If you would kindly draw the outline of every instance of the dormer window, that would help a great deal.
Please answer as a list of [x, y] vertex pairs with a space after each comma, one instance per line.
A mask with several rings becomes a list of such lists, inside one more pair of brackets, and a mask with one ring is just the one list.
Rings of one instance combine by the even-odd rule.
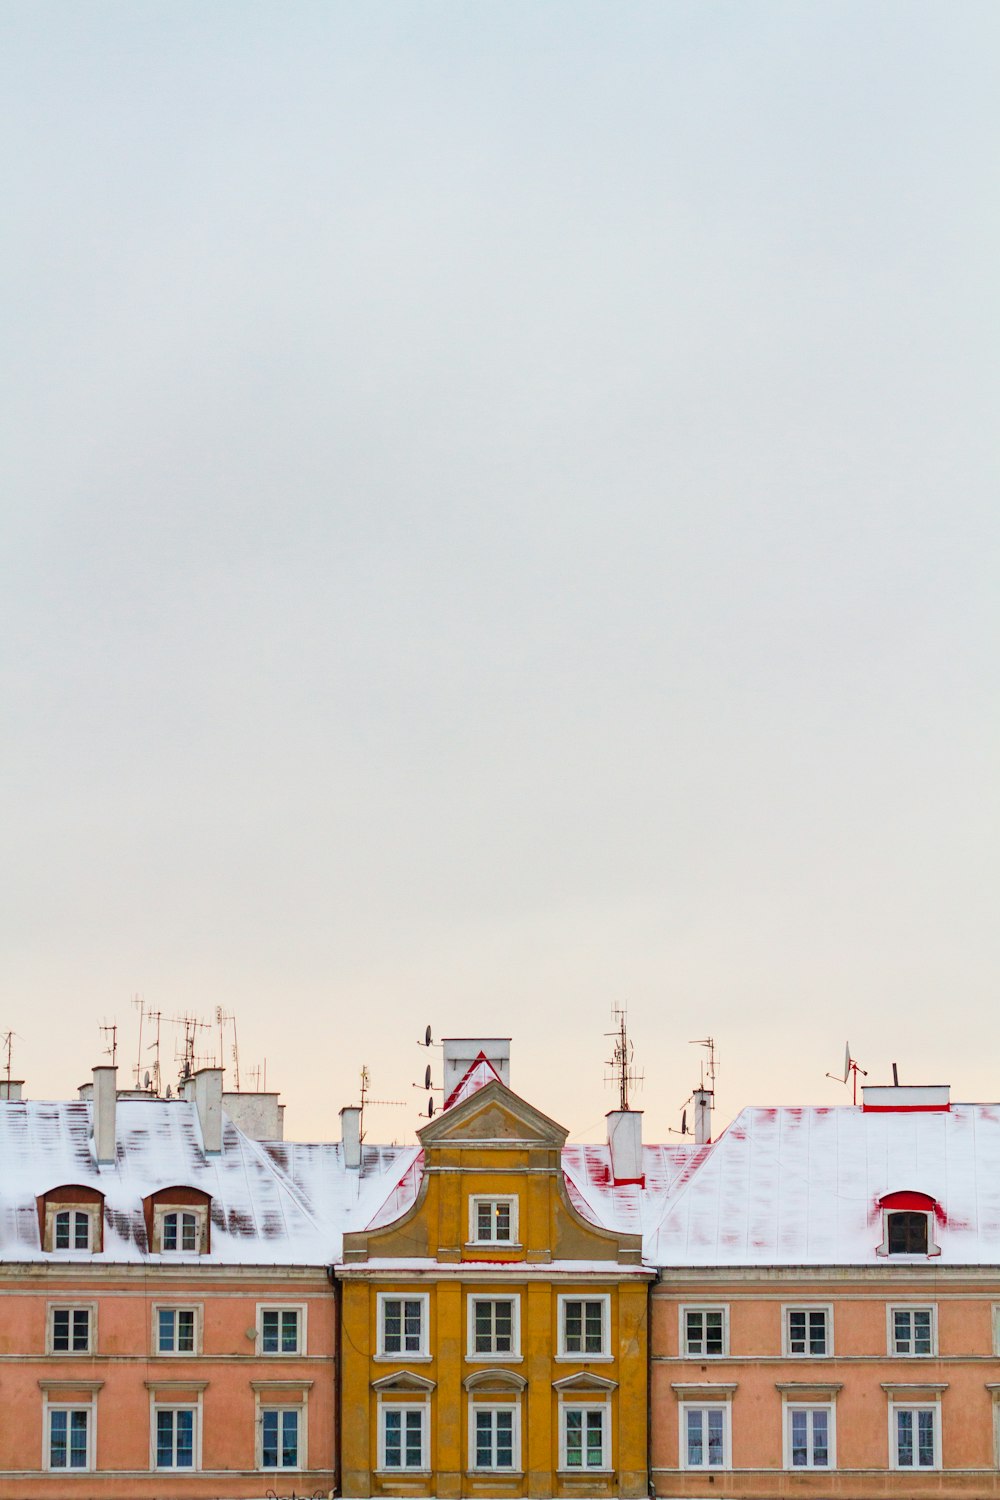
[[934, 1238], [935, 1222], [944, 1215], [935, 1199], [926, 1194], [909, 1191], [889, 1193], [879, 1200], [883, 1221], [883, 1241], [877, 1248], [877, 1254], [884, 1256], [915, 1257], [937, 1256], [941, 1251]]
[[186, 1256], [207, 1254], [210, 1249], [210, 1219], [211, 1197], [201, 1190], [185, 1186], [159, 1189], [144, 1201], [144, 1213], [150, 1253], [168, 1256]]
[[103, 1248], [103, 1196], [97, 1189], [80, 1184], [55, 1187], [37, 1199], [40, 1239], [43, 1250], [50, 1253], [77, 1255], [99, 1253]]

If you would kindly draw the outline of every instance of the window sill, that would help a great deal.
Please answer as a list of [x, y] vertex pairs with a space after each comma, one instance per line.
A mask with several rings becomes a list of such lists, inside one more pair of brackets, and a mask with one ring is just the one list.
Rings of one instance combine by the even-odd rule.
[[372, 1472], [381, 1477], [391, 1479], [395, 1478], [402, 1479], [413, 1477], [429, 1477], [432, 1471], [428, 1467], [416, 1468], [401, 1468], [378, 1468]]
[[614, 1356], [610, 1354], [569, 1354], [561, 1353], [553, 1356], [553, 1362], [585, 1365], [614, 1362]]
[[463, 1250], [484, 1249], [508, 1251], [523, 1251], [524, 1244], [518, 1241], [494, 1240], [471, 1240], [464, 1243]]
[[558, 1468], [557, 1475], [561, 1478], [584, 1478], [591, 1475], [601, 1475], [607, 1477], [613, 1476], [616, 1471], [609, 1467], [585, 1466], [571, 1468]]
[[374, 1363], [382, 1363], [403, 1365], [414, 1363], [431, 1363], [434, 1357], [429, 1354], [408, 1352], [404, 1353], [377, 1354], [371, 1358]]
[[520, 1468], [474, 1468], [465, 1470], [466, 1478], [524, 1479], [525, 1470]]
[[503, 1353], [487, 1354], [480, 1352], [469, 1352], [466, 1356], [466, 1363], [475, 1364], [515, 1364], [523, 1362], [523, 1356], [519, 1354], [507, 1354]]

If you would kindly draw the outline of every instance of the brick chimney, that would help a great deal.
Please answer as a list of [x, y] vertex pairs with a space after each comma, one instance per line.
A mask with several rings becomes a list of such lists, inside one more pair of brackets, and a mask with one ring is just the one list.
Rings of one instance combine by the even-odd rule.
[[116, 1079], [117, 1071], [115, 1066], [102, 1065], [93, 1068], [92, 1117], [92, 1131], [97, 1164], [113, 1164], [116, 1160], [116, 1113], [117, 1091]]
[[185, 1097], [193, 1098], [198, 1114], [204, 1150], [207, 1155], [221, 1154], [223, 1124], [222, 1103], [223, 1068], [207, 1067], [197, 1071], [189, 1082]]

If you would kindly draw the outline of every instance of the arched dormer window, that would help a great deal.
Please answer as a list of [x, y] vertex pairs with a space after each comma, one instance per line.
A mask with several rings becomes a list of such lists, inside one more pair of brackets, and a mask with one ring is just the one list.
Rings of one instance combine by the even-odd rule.
[[935, 1243], [934, 1232], [936, 1218], [943, 1217], [937, 1201], [927, 1194], [911, 1191], [900, 1191], [885, 1195], [879, 1201], [883, 1222], [882, 1244], [877, 1247], [877, 1254], [885, 1256], [935, 1256], [940, 1254], [940, 1247]]
[[49, 1253], [89, 1254], [98, 1253], [103, 1249], [103, 1195], [96, 1189], [82, 1184], [59, 1186], [38, 1197], [39, 1229], [42, 1248]]
[[186, 1186], [161, 1188], [143, 1201], [149, 1250], [154, 1254], [173, 1255], [194, 1255], [207, 1254], [210, 1249], [210, 1221], [211, 1197], [201, 1190]]

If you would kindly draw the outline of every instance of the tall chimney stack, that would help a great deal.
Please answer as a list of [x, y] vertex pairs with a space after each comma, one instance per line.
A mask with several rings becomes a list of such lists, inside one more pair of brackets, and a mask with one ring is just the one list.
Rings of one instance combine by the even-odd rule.
[[695, 1110], [695, 1142], [699, 1145], [710, 1144], [712, 1139], [712, 1115], [714, 1091], [702, 1088], [694, 1090], [693, 1099]]
[[116, 1113], [117, 1091], [116, 1079], [117, 1071], [115, 1066], [101, 1065], [93, 1068], [92, 1118], [94, 1146], [97, 1164], [113, 1164], [116, 1160]]
[[612, 1176], [615, 1184], [642, 1183], [644, 1179], [642, 1156], [642, 1111], [620, 1110], [607, 1113], [607, 1133], [611, 1159]]
[[204, 1151], [209, 1155], [221, 1154], [223, 1124], [222, 1111], [223, 1068], [207, 1067], [197, 1071], [189, 1082], [185, 1097], [194, 1099], [201, 1129]]
[[361, 1163], [360, 1118], [361, 1112], [359, 1106], [349, 1106], [340, 1109], [341, 1128], [345, 1167], [354, 1170], [359, 1170]]

